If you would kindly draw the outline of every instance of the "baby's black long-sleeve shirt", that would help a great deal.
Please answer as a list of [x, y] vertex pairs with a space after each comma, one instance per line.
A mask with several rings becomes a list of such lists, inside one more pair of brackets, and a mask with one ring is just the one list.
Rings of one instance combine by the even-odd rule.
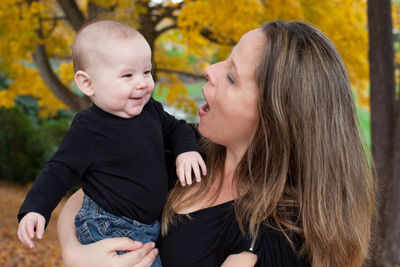
[[80, 181], [85, 194], [91, 198], [101, 207], [118, 216], [124, 216], [148, 224], [153, 223], [159, 216], [166, 201], [168, 186], [168, 180], [165, 162], [165, 146], [171, 148], [175, 156], [188, 151], [195, 151], [203, 153], [197, 142], [194, 132], [183, 120], [178, 120], [164, 111], [161, 104], [151, 98], [139, 115], [128, 119], [115, 116], [104, 111], [95, 105], [77, 114], [65, 135], [57, 151], [48, 162], [29, 191], [18, 213], [18, 221], [28, 212], [36, 212], [41, 214], [45, 217], [47, 226], [52, 212], [66, 192]]

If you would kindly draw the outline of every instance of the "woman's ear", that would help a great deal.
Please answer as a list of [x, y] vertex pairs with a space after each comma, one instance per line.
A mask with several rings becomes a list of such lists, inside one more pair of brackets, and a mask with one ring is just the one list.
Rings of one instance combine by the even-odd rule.
[[87, 72], [79, 70], [75, 74], [75, 82], [80, 90], [86, 95], [90, 97], [94, 95], [94, 92], [92, 84], [92, 80], [90, 76]]

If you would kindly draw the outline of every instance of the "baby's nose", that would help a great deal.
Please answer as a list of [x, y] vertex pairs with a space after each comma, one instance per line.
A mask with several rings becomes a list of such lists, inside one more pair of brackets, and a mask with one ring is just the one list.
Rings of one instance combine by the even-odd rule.
[[135, 85], [135, 88], [138, 90], [145, 89], [146, 87], [146, 83], [141, 81], [139, 83], [138, 81]]

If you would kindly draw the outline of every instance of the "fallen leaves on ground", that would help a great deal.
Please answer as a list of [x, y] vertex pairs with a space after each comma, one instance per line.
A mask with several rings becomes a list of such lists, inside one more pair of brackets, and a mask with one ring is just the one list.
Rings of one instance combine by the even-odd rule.
[[52, 217], [42, 240], [36, 241], [36, 249], [30, 249], [24, 246], [18, 239], [17, 234], [18, 222], [16, 216], [21, 205], [29, 188], [5, 182], [0, 180], [0, 266], [22, 266], [20, 267], [39, 266], [49, 267], [58, 266], [63, 266], [60, 246], [57, 238], [56, 225], [58, 215], [61, 205], [54, 211]]

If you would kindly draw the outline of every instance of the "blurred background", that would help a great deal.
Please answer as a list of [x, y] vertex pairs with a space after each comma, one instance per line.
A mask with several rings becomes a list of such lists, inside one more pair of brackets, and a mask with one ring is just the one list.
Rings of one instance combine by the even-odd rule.
[[90, 101], [80, 93], [73, 81], [74, 75], [71, 57], [71, 45], [76, 33], [86, 22], [100, 18], [110, 18], [124, 21], [139, 30], [151, 45], [153, 56], [153, 76], [157, 85], [152, 97], [162, 102], [166, 110], [178, 117], [197, 123], [197, 110], [203, 100], [201, 89], [205, 82], [203, 71], [206, 66], [226, 58], [235, 44], [245, 32], [258, 27], [264, 22], [272, 20], [295, 20], [306, 21], [319, 28], [334, 42], [344, 61], [353, 87], [361, 129], [366, 140], [366, 149], [372, 150], [379, 177], [378, 207], [380, 216], [376, 224], [370, 258], [368, 266], [400, 266], [400, 170], [400, 103], [399, 99], [400, 69], [400, 0], [225, 0], [141, 0], [1, 0], [0, 5], [0, 249], [0, 266], [63, 266], [55, 230], [58, 208], [43, 239], [35, 250], [31, 251], [21, 246], [16, 236], [17, 226], [16, 215], [26, 193], [40, 171], [59, 144], [75, 113], [90, 106]]

